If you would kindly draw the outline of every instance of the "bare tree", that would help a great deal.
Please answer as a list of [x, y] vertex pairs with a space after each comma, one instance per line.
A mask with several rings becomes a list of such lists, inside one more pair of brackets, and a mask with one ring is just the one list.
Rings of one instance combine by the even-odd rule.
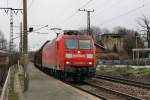
[[[5, 61], [1, 61], [0, 64], [0, 86], [2, 86], [5, 81], [5, 80], [7, 73], [8, 68], [7, 64], [2, 63]], [[3, 34], [1, 30], [0, 33], [0, 50], [6, 49], [6, 45], [7, 43], [6, 39], [5, 39]], [[0, 57], [1, 60], [5, 60], [4, 59], [3, 55], [2, 57]]]
[[139, 21], [136, 22], [140, 25], [141, 29], [142, 27], [141, 31], [146, 32], [147, 36], [148, 46], [149, 49], [150, 47], [150, 18], [149, 18], [145, 16], [141, 17]]
[[92, 26], [91, 28], [91, 32], [93, 35], [95, 41], [98, 42], [100, 39], [102, 32], [101, 28], [96, 26]]
[[[99, 38], [102, 33], [102, 32], [101, 28], [96, 26], [92, 26], [91, 28], [91, 32], [93, 36], [95, 41], [99, 41]], [[88, 28], [84, 27], [79, 29], [81, 33], [86, 34], [87, 34], [87, 29]]]
[[127, 34], [129, 30], [124, 27], [118, 26], [116, 28], [115, 26], [112, 32], [112, 33], [117, 34]]
[[106, 34], [110, 33], [110, 30], [106, 28], [104, 28], [100, 31], [102, 31], [102, 33]]
[[122, 34], [124, 37], [123, 46], [124, 50], [128, 53], [129, 57], [132, 57], [132, 49], [135, 48], [136, 48], [136, 37], [139, 37], [137, 43], [138, 44], [137, 47], [139, 48], [143, 48], [144, 43], [140, 37], [139, 33], [136, 31], [129, 29], [128, 29], [124, 27], [118, 26], [119, 27], [115, 27], [113, 30], [114, 35], [115, 33], [118, 34]]
[[0, 33], [0, 49], [2, 50], [6, 49], [7, 43], [6, 39], [5, 39], [3, 34], [1, 30]]

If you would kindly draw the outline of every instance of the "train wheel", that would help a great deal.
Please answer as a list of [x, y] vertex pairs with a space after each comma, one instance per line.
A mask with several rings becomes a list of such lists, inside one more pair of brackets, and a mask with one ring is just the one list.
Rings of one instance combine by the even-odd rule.
[[61, 79], [61, 71], [60, 70], [56, 70], [55, 73], [55, 75], [57, 79]]
[[60, 79], [64, 81], [65, 79], [65, 73], [61, 71], [60, 72]]
[[54, 74], [55, 78], [59, 79], [59, 78], [58, 75], [59, 77], [58, 71], [59, 70], [54, 70]]
[[59, 71], [55, 70], [55, 76], [58, 80], [58, 72]]
[[52, 76], [56, 77], [55, 76], [54, 69], [51, 69], [52, 73]]
[[59, 74], [59, 79], [61, 79], [61, 72], [62, 71], [58, 70]]
[[52, 69], [50, 69], [50, 75], [53, 75]]
[[80, 82], [81, 81], [80, 77], [73, 77], [73, 81], [76, 82]]
[[64, 76], [65, 81], [68, 77], [67, 73], [65, 71]]

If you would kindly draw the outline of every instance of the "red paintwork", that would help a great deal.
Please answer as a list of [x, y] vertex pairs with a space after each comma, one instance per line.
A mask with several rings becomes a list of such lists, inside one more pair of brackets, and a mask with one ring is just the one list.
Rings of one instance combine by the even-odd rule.
[[102, 55], [106, 53], [106, 52], [103, 48], [96, 46], [96, 57], [100, 57]]
[[[62, 34], [57, 38], [55, 39], [51, 42], [45, 45], [43, 49], [42, 60], [42, 64], [45, 65], [45, 64], [48, 65], [53, 65], [55, 69], [56, 67], [56, 66], [61, 70], [63, 71], [65, 66], [74, 66], [79, 67], [77, 66], [83, 67], [92, 66], [90, 67], [95, 67], [96, 65], [95, 55], [95, 51], [94, 43], [91, 36], [85, 35], [79, 36], [81, 35], [66, 35]], [[64, 44], [64, 40], [67, 39], [87, 39], [92, 41], [92, 46], [94, 49], [92, 50], [66, 50]], [[65, 54], [67, 53], [69, 53], [73, 54], [73, 58], [65, 58]], [[94, 58], [88, 59], [87, 57], [86, 59], [86, 54], [93, 54], [94, 56]], [[73, 62], [69, 65], [65, 64], [66, 61]], [[91, 65], [87, 64], [87, 62], [93, 62], [93, 64]]]

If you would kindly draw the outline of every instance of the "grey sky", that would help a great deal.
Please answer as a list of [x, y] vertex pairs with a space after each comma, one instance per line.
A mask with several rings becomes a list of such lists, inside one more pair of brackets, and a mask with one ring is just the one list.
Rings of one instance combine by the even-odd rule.
[[[136, 21], [140, 17], [144, 15], [150, 17], [149, 8], [150, 10], [150, 4], [146, 6], [145, 4], [150, 3], [150, 2], [149, 0], [92, 0], [88, 3], [86, 3], [90, 0], [28, 0], [28, 26], [34, 25], [36, 26], [33, 26], [35, 29], [43, 26], [41, 25], [49, 25], [49, 27], [58, 27], [64, 29], [77, 29], [81, 27], [86, 27], [86, 13], [84, 12], [78, 12], [76, 11], [80, 8], [93, 9], [96, 11], [93, 13], [91, 13], [91, 25], [96, 26], [98, 26], [102, 28], [107, 28], [111, 30], [113, 27], [117, 26], [121, 26], [132, 29], [138, 30], [139, 27]], [[29, 34], [29, 48], [36, 48], [40, 47], [42, 43], [49, 39], [51, 39], [55, 37], [56, 36], [53, 32], [48, 30], [48, 28], [43, 28], [45, 29], [40, 30], [40, 32], [47, 32], [51, 33], [47, 35], [42, 35], [33, 33]], [[5, 35], [6, 38], [9, 39], [9, 16], [4, 12], [6, 11], [1, 10], [0, 13], [0, 30], [2, 30]], [[22, 6], [22, 0], [0, 0], [0, 7], [4, 7], [21, 8]], [[15, 26], [19, 26], [19, 22], [20, 22], [22, 18], [22, 14], [18, 12], [17, 17], [15, 14], [14, 17], [14, 24]], [[126, 13], [134, 9], [142, 6], [144, 4], [143, 8], [142, 8], [135, 10], [131, 13]], [[19, 29], [18, 28], [14, 28], [14, 33], [18, 33]], [[18, 43], [19, 39], [16, 39], [15, 42]], [[14, 37], [18, 36], [18, 34], [14, 34]]]

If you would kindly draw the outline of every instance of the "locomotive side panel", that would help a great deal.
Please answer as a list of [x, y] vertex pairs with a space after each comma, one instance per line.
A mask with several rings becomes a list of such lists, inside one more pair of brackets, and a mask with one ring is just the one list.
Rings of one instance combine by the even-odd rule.
[[58, 42], [58, 57], [57, 55], [58, 59], [58, 65], [63, 72], [64, 68], [64, 54], [65, 56], [64, 51], [64, 38], [62, 36], [60, 39], [59, 37], [57, 44]]
[[57, 46], [56, 42], [51, 42], [53, 43], [49, 43], [46, 45], [45, 46], [43, 49], [42, 56], [42, 66], [45, 67], [53, 69], [56, 69], [57, 63], [57, 57], [58, 53]]

